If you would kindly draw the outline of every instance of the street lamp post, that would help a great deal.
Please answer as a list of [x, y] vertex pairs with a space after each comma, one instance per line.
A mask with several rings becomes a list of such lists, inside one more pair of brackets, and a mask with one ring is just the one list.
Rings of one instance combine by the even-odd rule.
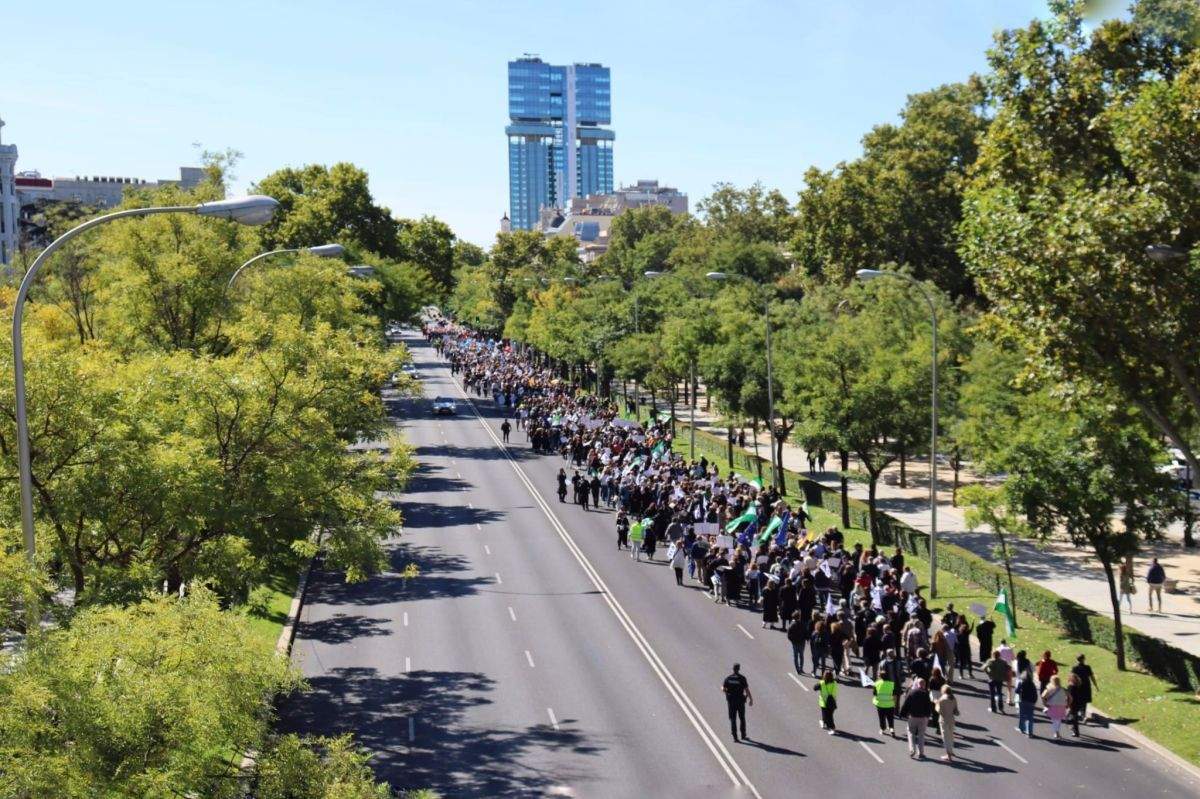
[[32, 565], [35, 558], [34, 520], [33, 515], [31, 457], [27, 413], [22, 331], [23, 311], [27, 296], [40, 270], [54, 252], [66, 243], [80, 234], [100, 225], [123, 218], [170, 213], [189, 213], [209, 217], [222, 218], [248, 225], [264, 224], [272, 218], [279, 204], [275, 199], [260, 194], [245, 197], [222, 200], [195, 205], [127, 209], [98, 217], [83, 223], [59, 236], [40, 253], [22, 279], [14, 305], [12, 329], [19, 477], [22, 526], [26, 556]]
[[911, 276], [900, 272], [866, 269], [856, 270], [856, 276], [859, 280], [867, 281], [882, 277], [893, 277], [909, 281], [919, 289], [927, 302], [931, 316], [931, 336], [932, 346], [931, 369], [931, 396], [930, 415], [931, 419], [930, 442], [930, 544], [929, 548], [930, 566], [930, 594], [933, 599], [937, 597], [937, 442], [938, 416], [938, 323], [936, 306], [932, 296], [922, 283]]
[[254, 263], [275, 255], [301, 252], [321, 257], [329, 258], [342, 256], [345, 252], [345, 248], [339, 244], [327, 244], [304, 248], [287, 248], [268, 251], [254, 256], [241, 265], [232, 275], [226, 286], [226, 290], [231, 289], [241, 272]]
[[771, 296], [769, 292], [765, 291], [763, 286], [747, 276], [737, 273], [709, 272], [705, 275], [710, 279], [717, 280], [741, 279], [762, 292], [764, 315], [767, 378], [768, 410], [767, 428], [770, 437], [772, 477], [775, 485], [782, 488], [781, 465], [777, 460], [777, 444], [774, 423], [773, 378], [770, 309]]

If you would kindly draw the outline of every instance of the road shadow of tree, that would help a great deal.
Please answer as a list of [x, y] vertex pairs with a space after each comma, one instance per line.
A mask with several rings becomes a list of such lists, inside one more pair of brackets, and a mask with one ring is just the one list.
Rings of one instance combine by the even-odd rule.
[[[339, 606], [356, 605], [377, 605], [438, 598], [455, 598], [472, 595], [494, 583], [490, 577], [462, 575], [473, 570], [466, 557], [448, 554], [437, 545], [417, 545], [396, 540], [388, 546], [388, 571], [355, 583], [347, 583], [339, 573], [316, 569], [309, 584], [306, 602], [309, 606], [324, 604]], [[409, 564], [417, 566], [418, 576], [406, 580], [401, 574]], [[302, 623], [299, 633], [300, 638], [311, 637], [307, 631], [308, 623]]]
[[310, 621], [303, 624], [303, 638], [333, 645], [345, 643], [358, 638], [387, 635], [390, 633], [386, 625], [387, 620], [358, 615], [350, 615], [338, 613], [331, 617], [315, 621]]
[[543, 797], [555, 786], [593, 780], [598, 776], [585, 768], [573, 773], [554, 753], [601, 757], [605, 748], [580, 732], [571, 719], [561, 720], [557, 730], [546, 723], [474, 726], [465, 718], [469, 712], [494, 701], [488, 696], [498, 688], [494, 680], [479, 672], [419, 671], [388, 677], [371, 668], [342, 668], [309, 680], [309, 689], [280, 702], [280, 731], [327, 735], [351, 732], [359, 746], [370, 752], [376, 775], [398, 789], [431, 788], [452, 797]]

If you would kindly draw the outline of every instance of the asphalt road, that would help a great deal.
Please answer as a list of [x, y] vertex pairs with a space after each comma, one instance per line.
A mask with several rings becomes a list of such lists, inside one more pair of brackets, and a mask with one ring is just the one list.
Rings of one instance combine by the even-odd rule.
[[[533, 455], [517, 429], [507, 450], [499, 446], [501, 412], [489, 400], [461, 401], [455, 418], [429, 416], [433, 396], [465, 397], [431, 348], [409, 336], [427, 398], [395, 402], [399, 424], [423, 465], [400, 501], [406, 519], [403, 537], [391, 547], [392, 570], [362, 583], [347, 586], [336, 573], [315, 572], [293, 653], [313, 689], [281, 707], [283, 729], [322, 734], [350, 732], [373, 753], [377, 774], [399, 788], [436, 787], [447, 797], [846, 796], [1078, 797], [1200, 796], [1200, 782], [1114, 729], [1087, 728], [1082, 739], [1028, 739], [1014, 732], [1015, 718], [989, 715], [980, 682], [959, 683], [958, 762], [939, 763], [940, 747], [930, 741], [924, 763], [908, 759], [905, 742], [879, 736], [868, 690], [843, 684], [837, 713], [838, 737], [820, 731], [812, 676], [796, 678], [785, 636], [765, 629], [753, 612], [714, 605], [693, 582], [681, 589], [664, 563], [635, 562], [616, 549], [611, 514], [559, 503], [554, 493], [559, 457]], [[732, 743], [719, 684], [735, 660], [741, 663], [757, 703], [748, 712], [750, 742]], [[398, 574], [409, 563], [417, 563], [422, 575], [406, 583]]]

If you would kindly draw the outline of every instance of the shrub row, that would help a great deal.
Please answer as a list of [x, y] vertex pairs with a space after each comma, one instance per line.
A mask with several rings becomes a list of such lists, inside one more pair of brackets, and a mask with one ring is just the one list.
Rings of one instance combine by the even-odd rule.
[[[1060, 628], [1073, 639], [1115, 651], [1116, 635], [1114, 621], [1020, 577], [1014, 577], [1014, 606], [1019, 614], [1026, 613]], [[1124, 625], [1123, 629], [1127, 655], [1149, 673], [1184, 689], [1195, 690], [1200, 684], [1200, 658]], [[938, 542], [938, 564], [940, 568], [988, 591], [998, 592], [1007, 582], [1003, 568], [953, 544]], [[900, 547], [911, 554], [927, 556], [929, 535], [885, 514], [877, 513], [877, 538], [881, 543]], [[791, 486], [802, 491], [808, 504], [840, 515], [840, 493], [792, 471], [785, 471]], [[696, 433], [696, 452], [723, 466], [728, 464], [727, 444], [722, 438], [698, 429]], [[763, 473], [768, 475], [770, 462], [734, 447], [734, 469], [752, 473], [765, 466]], [[851, 527], [869, 530], [869, 512], [866, 503], [852, 498], [849, 503]], [[683, 424], [677, 439], [680, 445], [686, 446], [687, 426]]]

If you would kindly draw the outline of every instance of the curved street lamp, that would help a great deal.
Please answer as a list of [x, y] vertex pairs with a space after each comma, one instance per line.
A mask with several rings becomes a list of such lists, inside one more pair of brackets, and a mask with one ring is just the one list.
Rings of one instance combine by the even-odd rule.
[[316, 256], [329, 258], [342, 256], [345, 252], [345, 248], [339, 244], [327, 244], [304, 248], [287, 248], [274, 250], [262, 253], [251, 258], [241, 265], [232, 275], [226, 286], [227, 290], [231, 288], [242, 271], [254, 263], [268, 257], [280, 254], [297, 253], [305, 253]]
[[12, 335], [15, 387], [15, 413], [16, 417], [22, 529], [27, 558], [33, 564], [35, 553], [34, 520], [33, 516], [31, 458], [27, 415], [22, 333], [23, 311], [27, 296], [41, 268], [52, 254], [71, 239], [86, 231], [103, 224], [123, 218], [171, 213], [195, 214], [201, 216], [224, 219], [247, 225], [259, 225], [270, 221], [279, 205], [276, 199], [262, 195], [252, 195], [244, 197], [220, 200], [194, 205], [126, 209], [91, 219], [64, 233], [48, 245], [38, 256], [25, 274], [20, 284], [13, 311]]
[[773, 379], [770, 309], [771, 295], [758, 282], [743, 274], [715, 271], [706, 273], [706, 278], [719, 281], [734, 280], [741, 280], [749, 284], [757, 291], [762, 293], [764, 312], [765, 339], [768, 401], [768, 431], [771, 441], [771, 457], [772, 475], [775, 486], [783, 489], [781, 456], [779, 452], [779, 462], [777, 462], [777, 445], [774, 424]]
[[930, 410], [931, 424], [930, 447], [930, 543], [929, 552], [931, 573], [930, 578], [930, 594], [932, 598], [937, 598], [937, 556], [936, 552], [937, 538], [937, 449], [938, 399], [937, 395], [938, 379], [937, 359], [938, 323], [936, 306], [932, 296], [923, 284], [915, 278], [904, 273], [884, 270], [860, 269], [855, 272], [856, 278], [864, 282], [883, 277], [892, 277], [908, 281], [918, 288], [927, 302], [931, 316], [932, 355], [931, 360], [931, 406]]

